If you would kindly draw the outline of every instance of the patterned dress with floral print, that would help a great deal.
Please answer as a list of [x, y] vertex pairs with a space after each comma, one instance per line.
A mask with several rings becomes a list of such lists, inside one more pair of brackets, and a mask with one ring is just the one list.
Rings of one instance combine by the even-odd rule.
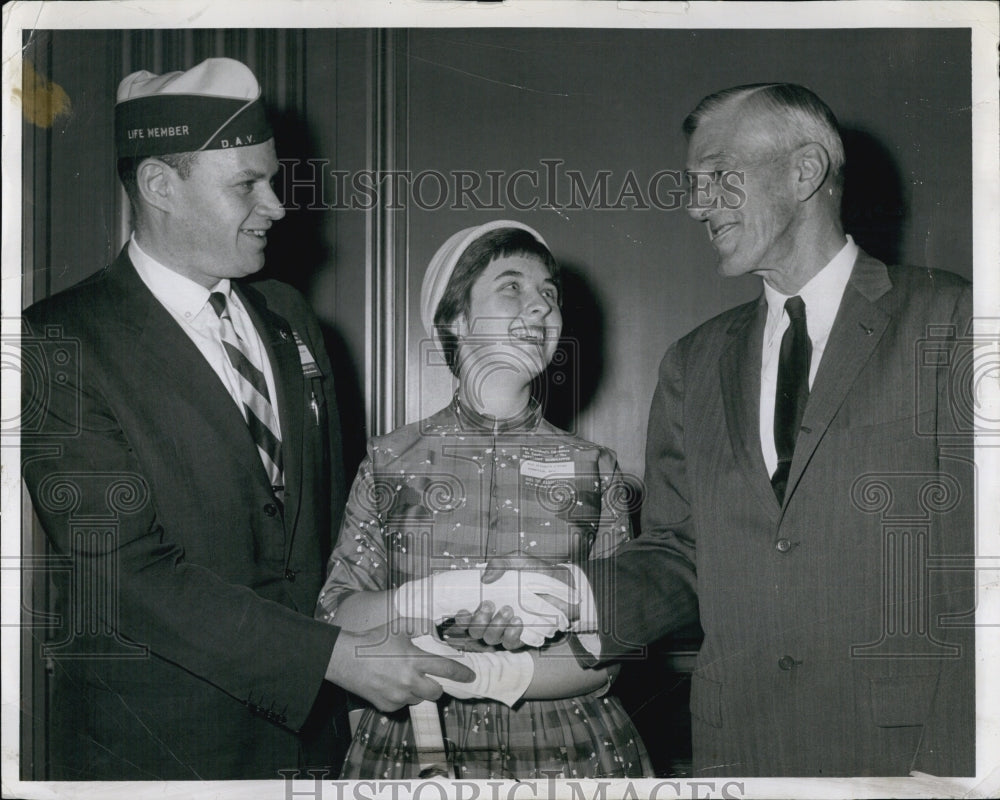
[[[628, 512], [632, 492], [619, 473], [613, 452], [555, 428], [544, 420], [535, 402], [516, 418], [500, 420], [478, 414], [456, 400], [435, 415], [371, 440], [351, 492], [345, 518], [317, 608], [317, 617], [335, 624], [337, 606], [349, 593], [390, 589], [440, 570], [473, 568], [491, 557], [518, 552], [553, 561], [581, 561], [608, 555], [632, 535]], [[440, 700], [444, 730], [459, 778], [635, 777], [653, 775], [645, 747], [619, 701], [604, 689], [566, 699], [521, 701], [512, 708], [498, 702], [445, 697]], [[343, 778], [400, 779], [417, 777], [419, 771], [407, 709], [387, 715], [370, 708], [364, 712], [344, 764]]]

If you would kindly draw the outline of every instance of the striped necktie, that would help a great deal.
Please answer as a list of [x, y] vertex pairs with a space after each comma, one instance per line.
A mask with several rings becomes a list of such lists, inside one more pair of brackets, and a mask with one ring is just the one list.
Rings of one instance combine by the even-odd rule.
[[793, 296], [786, 301], [785, 306], [790, 322], [781, 342], [779, 360], [774, 420], [774, 437], [778, 459], [778, 466], [771, 478], [772, 487], [779, 503], [783, 503], [797, 436], [809, 395], [809, 377], [812, 347], [808, 334], [805, 305], [800, 296]]
[[225, 362], [238, 389], [244, 417], [268, 475], [274, 491], [280, 495], [284, 487], [280, 432], [275, 412], [270, 398], [265, 375], [251, 360], [242, 340], [235, 330], [227, 307], [226, 296], [220, 292], [212, 292], [208, 301], [221, 322], [221, 342], [225, 356]]

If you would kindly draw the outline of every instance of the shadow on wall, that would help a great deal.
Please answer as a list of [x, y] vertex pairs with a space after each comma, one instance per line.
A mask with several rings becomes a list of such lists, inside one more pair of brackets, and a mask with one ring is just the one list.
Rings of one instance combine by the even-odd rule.
[[[333, 251], [325, 237], [324, 226], [326, 219], [325, 212], [303, 208], [289, 209], [283, 219], [273, 227], [268, 236], [267, 262], [260, 274], [260, 278], [270, 278], [290, 284], [308, 297], [312, 282], [321, 269], [333, 256]], [[360, 378], [363, 366], [355, 363], [341, 333], [333, 326], [321, 324], [326, 348], [331, 360], [341, 422], [345, 473], [350, 479], [363, 458], [366, 446], [365, 410]], [[268, 112], [274, 132], [278, 158], [318, 159], [317, 146], [306, 121], [293, 111], [279, 112], [273, 109]], [[285, 187], [277, 186], [279, 197], [285, 194]]]
[[603, 311], [596, 295], [585, 277], [585, 270], [570, 262], [560, 262], [563, 327], [560, 345], [549, 367], [533, 388], [533, 392], [543, 405], [546, 419], [560, 428], [575, 433], [577, 429], [577, 418], [593, 401], [601, 382], [604, 366], [605, 323]]
[[904, 229], [908, 212], [907, 202], [898, 166], [891, 152], [878, 140], [865, 130], [848, 128], [841, 131], [846, 154], [845, 184], [842, 205], [842, 218], [846, 232], [852, 235], [859, 246], [871, 255], [889, 264], [899, 264]]
[[[286, 209], [286, 216], [273, 227], [268, 236], [267, 263], [261, 276], [288, 282], [306, 295], [314, 275], [332, 256], [332, 249], [325, 240], [323, 229], [324, 213], [303, 206], [298, 209]], [[317, 146], [306, 120], [293, 111], [280, 112], [269, 109], [269, 116], [273, 128], [278, 158], [302, 160], [315, 157]], [[276, 192], [287, 202], [289, 195], [287, 186], [280, 185], [283, 174], [280, 170], [276, 178]]]

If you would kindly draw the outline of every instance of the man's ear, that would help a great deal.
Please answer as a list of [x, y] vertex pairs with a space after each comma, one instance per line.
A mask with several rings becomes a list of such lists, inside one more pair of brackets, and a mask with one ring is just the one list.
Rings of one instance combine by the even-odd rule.
[[175, 183], [181, 179], [174, 169], [164, 162], [154, 158], [147, 158], [139, 165], [136, 174], [138, 192], [144, 203], [167, 213], [172, 210], [176, 197]]
[[819, 143], [812, 142], [801, 146], [795, 150], [793, 155], [794, 173], [793, 172], [796, 199], [803, 201], [807, 200], [815, 194], [823, 185], [828, 175], [830, 167], [830, 158], [825, 148]]

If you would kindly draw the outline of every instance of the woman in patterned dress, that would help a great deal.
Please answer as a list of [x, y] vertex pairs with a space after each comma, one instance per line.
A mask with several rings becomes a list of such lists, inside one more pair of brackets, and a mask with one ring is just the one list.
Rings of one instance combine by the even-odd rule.
[[[562, 328], [557, 265], [539, 234], [518, 222], [498, 221], [455, 233], [435, 255], [425, 277], [421, 303], [424, 326], [437, 339], [459, 384], [452, 403], [432, 416], [373, 439], [353, 485], [340, 535], [317, 606], [317, 617], [353, 631], [384, 623], [392, 614], [392, 591], [406, 583], [444, 570], [473, 568], [495, 555], [525, 553], [553, 561], [577, 562], [608, 555], [631, 536], [625, 487], [612, 451], [555, 428], [543, 419], [530, 387], [553, 358]], [[521, 699], [510, 706], [496, 700], [441, 697], [443, 728], [459, 778], [581, 778], [652, 776], [646, 749], [618, 700], [607, 693], [613, 676], [607, 669], [582, 669], [571, 652], [565, 637], [529, 653], [535, 670]], [[345, 761], [342, 778], [413, 779], [420, 773], [407, 711], [387, 714], [366, 708]], [[513, 613], [505, 606], [498, 614], [505, 622]]]

